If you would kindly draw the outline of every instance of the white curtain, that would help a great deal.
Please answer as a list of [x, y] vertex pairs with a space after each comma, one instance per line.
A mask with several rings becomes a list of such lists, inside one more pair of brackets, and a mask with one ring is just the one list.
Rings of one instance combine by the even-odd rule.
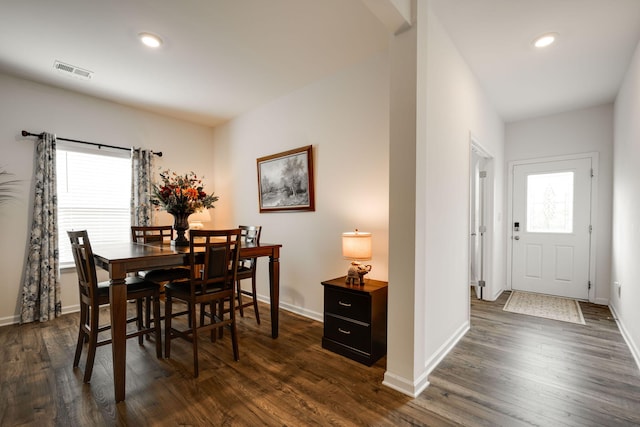
[[21, 323], [37, 321], [43, 322], [61, 315], [60, 285], [58, 281], [59, 269], [57, 215], [56, 174], [56, 138], [54, 134], [43, 133], [37, 143], [37, 150], [35, 169], [35, 186], [32, 222], [22, 295], [21, 318]]

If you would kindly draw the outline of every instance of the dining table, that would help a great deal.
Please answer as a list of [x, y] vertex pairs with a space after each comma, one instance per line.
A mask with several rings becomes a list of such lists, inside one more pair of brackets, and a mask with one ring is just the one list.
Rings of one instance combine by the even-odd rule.
[[[125, 279], [128, 273], [161, 268], [189, 265], [189, 246], [184, 247], [158, 243], [147, 243], [118, 242], [114, 243], [101, 243], [93, 245], [93, 252], [96, 265], [108, 271], [110, 282], [110, 310], [112, 341], [113, 374], [115, 401], [119, 402], [125, 399], [127, 303]], [[243, 258], [260, 257], [269, 257], [269, 281], [271, 325], [271, 335], [274, 339], [278, 337], [279, 321], [279, 252], [282, 245], [271, 243], [250, 243], [242, 242], [239, 256]]]

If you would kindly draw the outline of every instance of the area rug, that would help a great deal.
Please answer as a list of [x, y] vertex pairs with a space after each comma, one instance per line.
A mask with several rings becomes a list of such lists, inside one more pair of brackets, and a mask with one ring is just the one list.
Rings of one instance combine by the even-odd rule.
[[526, 292], [518, 291], [512, 291], [510, 296], [503, 309], [505, 311], [556, 320], [579, 324], [585, 324], [584, 318], [578, 301], [566, 298]]

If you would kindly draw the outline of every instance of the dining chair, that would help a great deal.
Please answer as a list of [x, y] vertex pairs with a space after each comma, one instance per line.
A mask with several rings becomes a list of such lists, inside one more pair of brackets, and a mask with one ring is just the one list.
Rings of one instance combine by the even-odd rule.
[[[171, 343], [174, 338], [183, 338], [192, 343], [193, 353], [194, 377], [199, 376], [198, 355], [198, 332], [210, 331], [211, 341], [216, 341], [216, 330], [230, 326], [234, 360], [239, 360], [239, 355], [234, 304], [235, 300], [235, 285], [237, 274], [241, 233], [240, 228], [230, 230], [194, 230], [190, 232], [189, 257], [191, 276], [189, 281], [171, 282], [165, 285], [165, 357], [170, 359]], [[172, 308], [174, 299], [184, 302], [188, 305], [188, 311], [191, 315], [186, 329], [179, 330], [173, 326]], [[209, 305], [213, 314], [208, 325], [201, 322], [199, 326], [195, 315], [196, 307], [202, 304]], [[229, 300], [231, 307], [228, 319], [224, 315], [224, 300]]]
[[[88, 350], [83, 382], [88, 383], [91, 379], [96, 350], [97, 347], [112, 343], [110, 338], [98, 340], [100, 333], [111, 329], [111, 324], [99, 325], [99, 308], [110, 303], [110, 293], [109, 282], [98, 282], [97, 277], [94, 257], [87, 231], [82, 229], [81, 231], [68, 231], [78, 279], [80, 303], [80, 323], [73, 367], [78, 367], [84, 343], [88, 341]], [[142, 300], [150, 297], [153, 301], [154, 318], [160, 318], [159, 294], [160, 290], [159, 285], [139, 277], [126, 277], [127, 300], [134, 300], [136, 304], [136, 316], [127, 318], [127, 323], [135, 322], [137, 327], [135, 331], [127, 332], [126, 339], [138, 337], [139, 344], [143, 345], [143, 335], [154, 334], [156, 343], [156, 354], [158, 358], [162, 358], [161, 330], [160, 322], [154, 322], [154, 328], [144, 327], [142, 313]]]
[[[244, 308], [253, 306], [254, 311], [257, 324], [260, 324], [256, 287], [256, 277], [257, 257], [250, 258], [241, 258], [239, 261], [237, 278], [236, 282], [238, 286], [236, 290], [238, 302], [237, 309], [239, 310], [241, 317], [244, 317]], [[260, 244], [261, 226], [246, 226], [240, 225], [239, 228], [241, 231], [241, 240], [245, 245], [250, 244]], [[251, 291], [242, 289], [241, 285], [241, 281], [246, 279], [251, 279]], [[248, 296], [252, 300], [243, 303], [242, 296]]]
[[[236, 282], [236, 292], [237, 304], [234, 308], [240, 312], [241, 317], [244, 317], [244, 308], [249, 307], [253, 307], [257, 324], [260, 324], [256, 287], [256, 275], [257, 257], [250, 258], [240, 258], [239, 261]], [[241, 231], [241, 241], [244, 245], [251, 244], [259, 244], [261, 231], [262, 226], [247, 226], [241, 225], [238, 227]], [[200, 323], [204, 324], [204, 319], [211, 316], [205, 304], [201, 304], [200, 315]], [[246, 279], [251, 279], [251, 291], [242, 289], [241, 285], [241, 281]], [[243, 302], [243, 295], [251, 298], [251, 301]], [[224, 313], [229, 312], [229, 308], [225, 308]], [[219, 336], [222, 337], [222, 332]]]
[[[167, 226], [131, 226], [132, 241], [135, 243], [160, 243], [169, 244], [173, 238], [173, 227], [169, 225]], [[143, 271], [138, 273], [138, 275], [150, 281], [162, 284], [176, 280], [187, 279], [190, 277], [190, 269], [183, 267], [175, 267], [171, 268], [166, 268]]]
[[[132, 242], [145, 244], [152, 243], [170, 244], [174, 237], [174, 231], [172, 225], [166, 226], [131, 226]], [[178, 280], [185, 280], [190, 278], [190, 268], [180, 267], [175, 267], [171, 268], [165, 268], [141, 271], [136, 274], [144, 279], [161, 285], [160, 294], [164, 294], [164, 284]], [[146, 300], [145, 309], [145, 326], [150, 327], [150, 303]]]

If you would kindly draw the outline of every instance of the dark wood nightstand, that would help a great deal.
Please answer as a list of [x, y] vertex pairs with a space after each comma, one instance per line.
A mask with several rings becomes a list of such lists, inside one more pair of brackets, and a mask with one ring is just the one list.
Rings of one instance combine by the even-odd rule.
[[370, 366], [386, 354], [387, 342], [387, 282], [370, 279], [365, 279], [365, 285], [346, 285], [344, 276], [339, 278], [321, 282], [324, 287], [324, 335], [322, 341], [322, 347], [364, 364]]

